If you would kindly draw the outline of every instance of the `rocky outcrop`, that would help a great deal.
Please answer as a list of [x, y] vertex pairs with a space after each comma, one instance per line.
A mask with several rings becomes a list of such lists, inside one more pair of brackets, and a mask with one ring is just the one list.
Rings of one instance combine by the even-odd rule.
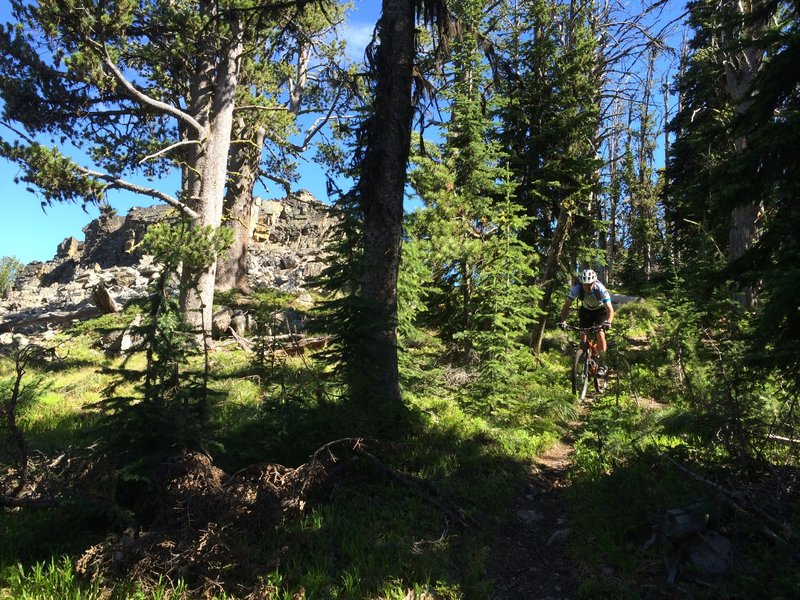
[[85, 237], [84, 248], [81, 254], [80, 263], [84, 266], [99, 265], [101, 269], [123, 266], [134, 266], [142, 260], [141, 243], [147, 230], [152, 224], [166, 220], [178, 218], [177, 211], [166, 205], [158, 205], [150, 207], [133, 207], [125, 218], [117, 216], [102, 216], [89, 223], [83, 230]]
[[[85, 241], [67, 237], [59, 246], [52, 261], [30, 263], [21, 270], [7, 299], [0, 301], [0, 333], [40, 333], [50, 327], [47, 315], [64, 316], [71, 312], [85, 316], [94, 312], [118, 310], [131, 300], [146, 296], [162, 269], [152, 257], [142, 253], [141, 241], [151, 224], [178, 217], [174, 210], [165, 205], [131, 209], [125, 217], [105, 213], [84, 227]], [[251, 227], [252, 238], [248, 260], [248, 278], [253, 289], [272, 288], [290, 292], [301, 292], [309, 287], [309, 278], [319, 274], [325, 263], [325, 247], [336, 228], [336, 220], [325, 206], [305, 190], [279, 200], [261, 201]]]
[[286, 291], [297, 291], [307, 288], [308, 280], [319, 275], [325, 265], [324, 248], [336, 227], [336, 220], [325, 207], [305, 190], [279, 201], [261, 201], [248, 260], [248, 276], [250, 285], [255, 288], [271, 288]]

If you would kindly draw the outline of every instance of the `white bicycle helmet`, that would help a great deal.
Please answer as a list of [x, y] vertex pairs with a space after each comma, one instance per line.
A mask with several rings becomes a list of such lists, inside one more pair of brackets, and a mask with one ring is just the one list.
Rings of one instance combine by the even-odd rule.
[[580, 282], [583, 284], [589, 284], [594, 283], [597, 279], [597, 275], [594, 270], [589, 269], [585, 269], [579, 276]]

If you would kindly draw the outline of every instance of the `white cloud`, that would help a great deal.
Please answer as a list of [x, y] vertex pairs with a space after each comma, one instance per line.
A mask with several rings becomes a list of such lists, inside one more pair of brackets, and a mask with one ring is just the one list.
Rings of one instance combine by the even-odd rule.
[[367, 45], [372, 39], [375, 23], [348, 23], [344, 31], [343, 36], [347, 44], [347, 52], [351, 59], [355, 61], [364, 61], [364, 51]]

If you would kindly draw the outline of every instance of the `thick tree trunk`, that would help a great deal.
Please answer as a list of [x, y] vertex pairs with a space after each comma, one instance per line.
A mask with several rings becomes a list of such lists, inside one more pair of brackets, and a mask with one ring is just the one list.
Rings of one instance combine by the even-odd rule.
[[[764, 52], [760, 47], [746, 47], [738, 49], [726, 56], [723, 64], [728, 92], [735, 105], [736, 115], [744, 115], [752, 107], [752, 100], [747, 96], [763, 62]], [[732, 263], [741, 258], [757, 239], [757, 221], [760, 206], [757, 199], [745, 194], [741, 203], [732, 208], [729, 225], [728, 263]], [[735, 294], [735, 298], [747, 309], [755, 308], [756, 298], [752, 287], [746, 286]], [[747, 138], [741, 137], [734, 140], [734, 154], [741, 154], [747, 149]], [[752, 17], [753, 5], [743, 4], [738, 6], [744, 18]], [[766, 26], [766, 21], [750, 22], [748, 27], [756, 31]]]
[[[187, 162], [182, 171], [182, 198], [188, 203], [201, 215], [203, 211], [203, 176], [205, 157], [202, 134], [186, 129], [185, 136], [197, 142], [187, 147]], [[189, 112], [206, 131], [209, 127], [210, 109], [212, 101], [212, 83], [214, 67], [210, 59], [206, 58], [200, 61], [192, 78], [188, 103]], [[198, 283], [195, 275], [186, 264], [181, 274], [180, 297], [180, 305], [183, 317], [189, 323], [195, 324], [200, 323], [199, 331], [202, 326], [202, 314], [198, 315], [195, 307], [200, 304]], [[206, 5], [201, 4], [201, 13], [209, 9]], [[196, 299], [190, 301], [190, 292]]]
[[542, 278], [543, 295], [538, 305], [541, 311], [537, 325], [532, 335], [531, 346], [537, 355], [541, 350], [542, 341], [546, 325], [547, 315], [552, 301], [552, 297], [555, 286], [557, 273], [565, 242], [568, 236], [572, 220], [572, 214], [562, 204], [560, 208], [555, 232], [548, 250], [546, 266]]
[[[730, 218], [729, 233], [728, 262], [733, 262], [741, 258], [757, 239], [757, 231], [756, 227], [759, 211], [759, 206], [757, 202], [751, 201], [740, 204], [733, 208]], [[734, 296], [744, 308], [755, 309], [756, 299], [752, 286], [745, 286]]]
[[[226, 55], [217, 66], [212, 83], [213, 93], [210, 97], [210, 105], [206, 137], [202, 145], [202, 154], [198, 161], [198, 187], [197, 210], [199, 217], [194, 221], [197, 227], [209, 226], [215, 230], [221, 223], [235, 102], [235, 95], [238, 82], [238, 64], [243, 50], [240, 29], [234, 25], [232, 39]], [[181, 301], [185, 319], [199, 335], [200, 340], [210, 337], [213, 299], [217, 265], [215, 261], [199, 274], [191, 273], [184, 267]]]
[[249, 292], [250, 288], [247, 279], [247, 264], [254, 205], [255, 200], [253, 192], [258, 175], [260, 158], [266, 131], [261, 127], [253, 134], [247, 132], [244, 123], [240, 122], [236, 129], [235, 138], [241, 140], [251, 139], [251, 141], [238, 144], [232, 149], [229, 170], [232, 178], [225, 195], [223, 224], [233, 230], [233, 240], [230, 248], [218, 261], [217, 266], [216, 289], [224, 291], [232, 289], [237, 289], [243, 292]]
[[383, 0], [382, 16], [379, 25], [380, 44], [377, 49], [375, 69], [376, 83], [373, 113], [367, 134], [358, 187], [364, 222], [364, 269], [360, 294], [370, 325], [362, 346], [360, 362], [368, 379], [356, 385], [367, 385], [359, 395], [367, 393], [385, 406], [401, 404], [398, 363], [396, 326], [397, 316], [397, 280], [399, 271], [404, 191], [410, 146], [410, 135], [413, 112], [411, 100], [415, 29], [415, 4], [413, 0]]

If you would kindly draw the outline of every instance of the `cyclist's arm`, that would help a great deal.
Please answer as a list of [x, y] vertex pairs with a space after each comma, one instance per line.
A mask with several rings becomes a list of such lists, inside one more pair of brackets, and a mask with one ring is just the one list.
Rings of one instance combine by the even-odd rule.
[[615, 315], [615, 311], [613, 305], [610, 299], [604, 303], [607, 311], [607, 321], [610, 325], [612, 323]]
[[566, 321], [567, 315], [568, 317], [569, 310], [573, 302], [572, 298], [567, 297], [562, 308], [560, 316], [559, 321], [562, 322]]

